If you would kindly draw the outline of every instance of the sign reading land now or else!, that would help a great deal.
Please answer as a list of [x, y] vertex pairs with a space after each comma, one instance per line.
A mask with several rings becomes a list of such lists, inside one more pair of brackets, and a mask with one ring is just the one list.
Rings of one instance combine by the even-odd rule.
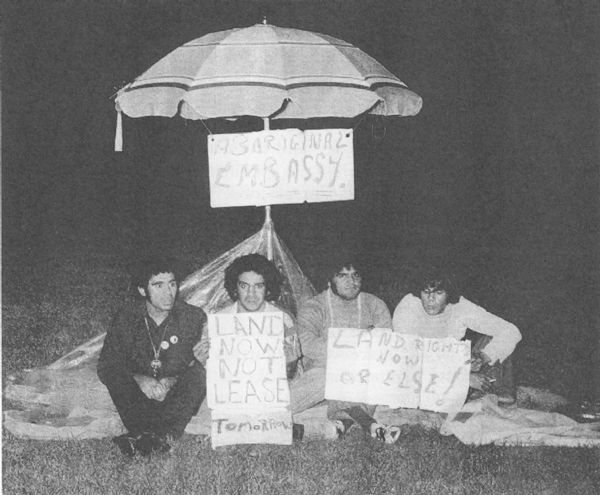
[[354, 174], [353, 129], [319, 129], [313, 130], [285, 129], [236, 134], [212, 134], [208, 136], [208, 147], [211, 207], [256, 206], [278, 204], [354, 200]]
[[468, 391], [470, 368], [470, 342], [451, 339], [434, 339], [399, 333], [386, 329], [365, 330], [352, 328], [329, 328], [325, 397], [329, 399], [408, 408], [418, 408], [441, 412], [456, 412], [463, 406]]
[[286, 365], [283, 347], [284, 336], [283, 313], [279, 312], [257, 313], [213, 314], [208, 316], [208, 325], [210, 344], [207, 366], [207, 400], [211, 413], [211, 439], [213, 447], [224, 445], [247, 443], [271, 443], [288, 445], [292, 443], [292, 418], [289, 410], [290, 394], [286, 374]]

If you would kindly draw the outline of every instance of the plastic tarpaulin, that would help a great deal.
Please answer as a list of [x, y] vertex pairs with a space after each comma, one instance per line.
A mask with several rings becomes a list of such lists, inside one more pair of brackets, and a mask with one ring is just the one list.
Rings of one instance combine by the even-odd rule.
[[600, 447], [600, 422], [588, 423], [580, 423], [562, 414], [517, 407], [500, 407], [492, 394], [465, 405], [464, 410], [464, 418], [459, 415], [453, 418], [448, 418], [441, 428], [441, 433], [445, 435], [454, 435], [463, 443], [473, 445], [483, 445], [488, 444], [522, 446], [592, 447]]
[[224, 272], [228, 265], [237, 257], [252, 253], [257, 253], [271, 258], [284, 277], [284, 281], [280, 300], [278, 305], [296, 315], [298, 306], [303, 301], [315, 295], [315, 290], [310, 282], [304, 275], [290, 252], [276, 234], [271, 221], [267, 220], [260, 231], [214, 260], [186, 278], [180, 286], [180, 296], [190, 304], [201, 307], [208, 313], [216, 312], [232, 302], [229, 298], [224, 288]]
[[[96, 374], [96, 367], [105, 334], [103, 333], [83, 344], [48, 366], [32, 370], [25, 370], [12, 376], [4, 390], [4, 399], [16, 405], [18, 409], [4, 410], [4, 424], [7, 429], [19, 437], [38, 439], [98, 438], [119, 434], [125, 431], [106, 388], [99, 380]], [[249, 253], [271, 254], [274, 262], [284, 276], [284, 284], [279, 305], [295, 315], [298, 305], [315, 294], [315, 290], [274, 230], [271, 221], [267, 220], [261, 230], [186, 278], [180, 286], [180, 296], [189, 303], [203, 308], [207, 313], [216, 311], [231, 302], [224, 288], [224, 270], [236, 258]], [[210, 425], [204, 423], [210, 420], [203, 405], [197, 417], [193, 418], [186, 431], [190, 433], [204, 433]]]

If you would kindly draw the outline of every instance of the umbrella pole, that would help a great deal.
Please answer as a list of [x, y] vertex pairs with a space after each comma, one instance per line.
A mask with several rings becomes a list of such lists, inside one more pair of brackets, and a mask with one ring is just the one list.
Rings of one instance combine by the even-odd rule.
[[272, 243], [273, 233], [271, 215], [271, 205], [266, 205], [265, 208], [265, 226], [267, 230], [267, 258], [272, 261], [273, 259], [273, 241]]
[[[267, 258], [272, 261], [273, 259], [273, 233], [271, 215], [271, 205], [265, 205], [265, 224], [267, 228]], [[270, 130], [270, 125], [269, 118], [263, 118], [264, 129], [265, 131]]]

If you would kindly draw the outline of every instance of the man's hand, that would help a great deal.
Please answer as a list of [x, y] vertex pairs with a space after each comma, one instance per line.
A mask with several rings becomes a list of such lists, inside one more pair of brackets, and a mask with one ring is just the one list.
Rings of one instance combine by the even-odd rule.
[[203, 365], [205, 366], [209, 355], [209, 342], [208, 337], [206, 332], [203, 332], [201, 339], [194, 345], [193, 350], [194, 357]]
[[148, 398], [162, 402], [170, 390], [175, 384], [177, 382], [177, 378], [173, 377], [166, 377], [159, 380], [143, 375], [134, 375], [134, 378], [140, 389]]
[[476, 373], [480, 371], [484, 363], [482, 358], [478, 357], [474, 357], [470, 360], [471, 368], [471, 373]]
[[178, 378], [174, 377], [165, 377], [160, 380], [159, 379], [159, 384], [163, 387], [164, 391], [164, 396], [160, 399], [155, 399], [162, 401], [166, 396], [171, 389], [176, 383]]
[[480, 351], [472, 357], [470, 361], [471, 365], [471, 373], [476, 373], [480, 371], [483, 366], [491, 362], [490, 358], [484, 352]]
[[140, 389], [148, 398], [156, 400], [160, 400], [164, 399], [164, 395], [162, 399], [157, 398], [164, 394], [163, 385], [160, 384], [158, 380], [148, 376], [135, 374], [133, 377]]
[[474, 389], [480, 390], [484, 392], [488, 392], [491, 388], [491, 382], [489, 377], [481, 373], [473, 373], [473, 371], [470, 375], [469, 386]]

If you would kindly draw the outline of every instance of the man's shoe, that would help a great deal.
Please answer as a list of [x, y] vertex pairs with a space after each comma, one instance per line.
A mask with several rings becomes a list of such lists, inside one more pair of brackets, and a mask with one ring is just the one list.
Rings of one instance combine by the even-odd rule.
[[127, 434], [123, 434], [113, 438], [112, 440], [118, 447], [123, 455], [130, 457], [134, 457], [135, 453], [135, 444], [136, 438]]
[[594, 402], [592, 401], [585, 400], [579, 403], [574, 403], [564, 406], [558, 408], [556, 411], [571, 418], [580, 423], [600, 422], [600, 400]]
[[515, 404], [516, 400], [515, 396], [508, 391], [500, 389], [493, 392], [497, 395], [498, 400], [498, 404], [503, 406], [507, 406]]
[[351, 428], [354, 424], [354, 421], [350, 419], [340, 419], [331, 421], [331, 424], [335, 427], [336, 435], [338, 439], [343, 437]]
[[171, 448], [165, 439], [154, 433], [142, 433], [135, 441], [135, 448], [142, 456], [146, 457], [152, 454], [167, 453]]
[[183, 436], [182, 434], [169, 433], [161, 437], [163, 441], [168, 447], [166, 451], [171, 455], [173, 455], [180, 450]]
[[393, 444], [397, 441], [400, 436], [401, 432], [401, 428], [397, 426], [392, 426], [375, 423], [371, 426], [371, 433], [372, 437], [384, 443], [389, 444]]
[[580, 407], [579, 418], [584, 422], [591, 422], [600, 421], [600, 399], [594, 402], [585, 400], [581, 403]]

